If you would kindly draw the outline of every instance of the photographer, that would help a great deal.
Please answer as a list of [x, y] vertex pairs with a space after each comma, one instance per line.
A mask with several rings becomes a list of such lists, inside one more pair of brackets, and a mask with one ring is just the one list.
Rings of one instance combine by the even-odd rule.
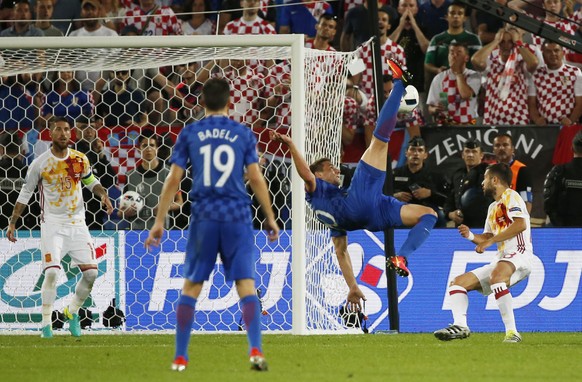
[[432, 208], [438, 215], [438, 219], [436, 227], [446, 227], [446, 219], [443, 210], [443, 205], [446, 200], [448, 191], [448, 185], [443, 176], [430, 170], [424, 163], [428, 157], [428, 152], [424, 140], [420, 137], [414, 137], [409, 142], [406, 152], [407, 164], [394, 170], [394, 197], [403, 202], [423, 205]]

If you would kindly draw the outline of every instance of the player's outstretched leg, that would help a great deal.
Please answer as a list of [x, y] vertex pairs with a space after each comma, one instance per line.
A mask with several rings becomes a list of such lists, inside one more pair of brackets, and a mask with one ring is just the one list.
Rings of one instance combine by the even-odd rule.
[[400, 213], [404, 226], [412, 226], [405, 241], [399, 250], [398, 255], [388, 259], [388, 266], [394, 269], [399, 276], [407, 277], [410, 272], [407, 266], [408, 264], [407, 257], [417, 250], [426, 240], [437, 221], [437, 214], [431, 208], [419, 205], [412, 204], [408, 204], [403, 206]]
[[42, 324], [41, 322], [42, 329], [41, 338], [53, 338], [52, 325], [52, 312], [55, 300], [56, 300], [56, 285], [58, 277], [59, 269], [58, 267], [50, 267], [44, 270], [44, 280], [41, 287], [42, 307]]
[[249, 353], [250, 361], [252, 370], [261, 371], [268, 371], [268, 365], [262, 351], [262, 340], [260, 322], [261, 312], [259, 298], [254, 294], [241, 298], [241, 304], [243, 319], [246, 327], [250, 350]]
[[389, 142], [392, 133], [396, 125], [398, 110], [399, 109], [401, 100], [404, 94], [404, 84], [399, 80], [395, 80], [393, 88], [389, 95], [380, 112], [377, 120], [375, 129], [373, 132], [373, 136], [379, 140], [386, 143]]
[[180, 372], [185, 370], [188, 364], [188, 357], [187, 353], [191, 332], [192, 325], [194, 318], [195, 307], [197, 300], [190, 296], [182, 294], [181, 293], [176, 310], [176, 318], [177, 322], [176, 327], [176, 348], [175, 357], [171, 366], [171, 370]]

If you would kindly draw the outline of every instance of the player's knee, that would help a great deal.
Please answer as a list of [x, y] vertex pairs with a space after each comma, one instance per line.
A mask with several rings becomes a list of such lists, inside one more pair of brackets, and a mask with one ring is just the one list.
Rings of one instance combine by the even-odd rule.
[[90, 288], [91, 287], [92, 287], [98, 275], [98, 270], [93, 268], [83, 271], [83, 278]]
[[52, 267], [50, 268], [45, 269], [44, 274], [43, 288], [50, 288], [52, 289], [56, 287], [58, 277], [60, 269]]

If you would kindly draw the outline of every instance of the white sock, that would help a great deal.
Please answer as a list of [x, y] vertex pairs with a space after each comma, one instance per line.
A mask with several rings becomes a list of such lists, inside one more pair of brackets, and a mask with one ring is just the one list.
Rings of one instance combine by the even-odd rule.
[[448, 290], [450, 303], [454, 321], [453, 325], [456, 325], [468, 328], [467, 321], [468, 300], [467, 291], [466, 289], [462, 287], [457, 285], [452, 285]]
[[44, 274], [44, 279], [43, 283], [41, 287], [42, 311], [42, 326], [52, 325], [52, 312], [57, 293], [56, 288], [57, 281], [59, 273], [59, 268], [52, 267], [45, 269]]
[[512, 296], [509, 290], [506, 285], [507, 284], [503, 282], [491, 285], [491, 290], [493, 291], [501, 316], [503, 322], [505, 326], [506, 332], [513, 331], [517, 331], [515, 321], [513, 309], [512, 304]]
[[75, 293], [69, 305], [69, 312], [74, 314], [78, 313], [79, 308], [82, 306], [86, 299], [89, 295], [92, 289], [94, 282], [97, 277], [98, 273], [97, 269], [89, 269], [82, 272], [82, 276], [76, 286]]

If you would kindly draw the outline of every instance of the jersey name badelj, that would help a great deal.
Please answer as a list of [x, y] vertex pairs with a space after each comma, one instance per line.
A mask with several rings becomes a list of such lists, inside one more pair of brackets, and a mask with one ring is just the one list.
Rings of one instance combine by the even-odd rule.
[[217, 138], [227, 140], [232, 143], [233, 143], [238, 139], [238, 135], [231, 136], [230, 134], [231, 132], [227, 129], [209, 129], [204, 131], [198, 132], [198, 136], [201, 142], [202, 141], [203, 141], [210, 138]]

